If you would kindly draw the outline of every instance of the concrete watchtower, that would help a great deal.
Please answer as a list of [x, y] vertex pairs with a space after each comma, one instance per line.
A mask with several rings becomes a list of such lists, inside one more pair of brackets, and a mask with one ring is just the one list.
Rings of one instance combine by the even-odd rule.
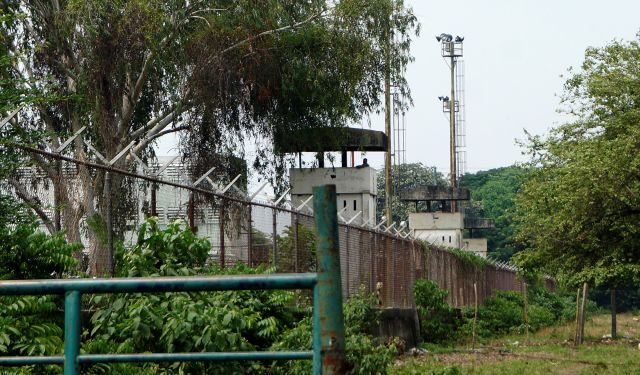
[[[371, 152], [378, 151], [386, 151], [387, 138], [383, 132], [365, 129], [351, 128], [332, 129], [328, 128], [306, 130], [304, 136], [299, 137], [295, 134], [291, 134], [286, 137], [280, 137], [277, 142], [278, 152], [291, 153], [314, 152], [318, 161], [318, 168], [290, 168], [289, 173], [290, 191], [292, 203], [295, 207], [306, 206], [311, 207], [308, 201], [312, 195], [312, 187], [327, 184], [336, 184], [336, 190], [339, 215], [346, 221], [356, 224], [375, 224], [377, 191], [376, 180], [376, 170], [365, 163], [356, 166], [352, 157], [352, 166], [348, 167], [348, 152], [363, 151]], [[325, 167], [324, 158], [324, 152], [342, 152], [341, 167]]]
[[[494, 221], [490, 219], [478, 219], [466, 218], [464, 212], [431, 212], [431, 202], [441, 200], [443, 208], [448, 201], [461, 201], [471, 199], [468, 189], [439, 186], [423, 186], [402, 192], [401, 197], [402, 201], [418, 202], [422, 201], [427, 202], [428, 212], [417, 212], [409, 214], [409, 226], [416, 238], [421, 239], [435, 245], [462, 249], [470, 251], [486, 258], [487, 252], [487, 240], [483, 238], [472, 238], [473, 229], [484, 229], [496, 227]], [[465, 229], [469, 230], [470, 238], [464, 238]]]

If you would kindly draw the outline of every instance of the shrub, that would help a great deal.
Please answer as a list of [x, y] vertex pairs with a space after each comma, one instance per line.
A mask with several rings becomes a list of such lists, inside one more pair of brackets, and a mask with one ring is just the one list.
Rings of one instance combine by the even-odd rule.
[[416, 281], [414, 288], [414, 292], [416, 304], [419, 311], [420, 318], [421, 334], [424, 341], [437, 343], [450, 341], [456, 338], [455, 332], [461, 323], [459, 317], [456, 317], [454, 309], [446, 303], [447, 291], [439, 288], [433, 281], [421, 279]]
[[[396, 354], [396, 347], [376, 344], [367, 331], [370, 326], [378, 317], [374, 304], [376, 297], [362, 292], [358, 295], [353, 297], [344, 304], [346, 347], [346, 361], [351, 370], [348, 374], [387, 374], [388, 368]], [[273, 345], [272, 350], [311, 350], [312, 344], [312, 335], [311, 320], [308, 316], [295, 326], [281, 335], [281, 340]], [[307, 361], [290, 361], [286, 362], [275, 362], [270, 370], [271, 374], [294, 375], [311, 373], [311, 363]]]
[[[61, 312], [62, 300], [59, 296], [26, 296], [22, 297], [2, 296], [0, 300], [0, 355], [26, 355], [30, 356], [43, 355], [60, 355], [63, 347], [62, 341], [63, 333], [62, 325], [63, 319]], [[12, 228], [5, 226], [0, 227], [0, 279], [49, 279], [66, 275], [73, 271], [77, 263], [72, 254], [80, 249], [80, 246], [66, 243], [63, 232], [50, 235], [38, 231], [36, 223], [24, 223]], [[30, 366], [15, 371], [19, 373], [41, 374], [58, 373], [60, 369], [55, 366], [38, 367]]]

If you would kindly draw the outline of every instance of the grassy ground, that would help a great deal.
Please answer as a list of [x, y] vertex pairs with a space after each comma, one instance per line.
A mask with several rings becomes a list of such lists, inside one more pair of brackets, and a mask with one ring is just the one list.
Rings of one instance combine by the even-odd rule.
[[516, 335], [503, 337], [485, 342], [477, 346], [476, 350], [471, 350], [469, 345], [453, 349], [433, 348], [427, 354], [414, 357], [406, 356], [399, 359], [393, 367], [391, 373], [398, 375], [421, 374], [453, 375], [460, 374], [545, 374], [640, 374], [640, 317], [622, 313], [618, 317], [618, 340], [611, 340], [605, 336], [610, 333], [610, 315], [597, 315], [588, 321], [585, 330], [585, 344], [577, 348], [573, 347], [574, 324], [570, 324], [547, 328], [530, 335]]

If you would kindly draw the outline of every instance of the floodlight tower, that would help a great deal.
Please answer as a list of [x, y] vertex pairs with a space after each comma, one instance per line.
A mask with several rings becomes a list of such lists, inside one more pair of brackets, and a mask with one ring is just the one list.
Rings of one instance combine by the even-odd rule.
[[[458, 102], [456, 99], [456, 64], [458, 60], [463, 54], [463, 43], [464, 37], [456, 36], [455, 38], [450, 34], [443, 33], [436, 36], [436, 40], [441, 43], [441, 57], [450, 59], [451, 83], [451, 91], [449, 100], [440, 99], [443, 103], [443, 110], [448, 109], [450, 120], [450, 184], [454, 189], [458, 186], [457, 182], [456, 127], [456, 113], [458, 110]], [[451, 207], [452, 212], [456, 212], [456, 205], [453, 201]]]

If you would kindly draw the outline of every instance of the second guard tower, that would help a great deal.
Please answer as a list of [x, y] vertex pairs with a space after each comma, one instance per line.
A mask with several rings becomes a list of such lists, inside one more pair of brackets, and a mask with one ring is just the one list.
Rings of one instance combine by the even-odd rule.
[[[409, 214], [409, 227], [415, 238], [424, 240], [432, 244], [446, 247], [457, 248], [473, 252], [483, 257], [487, 257], [487, 238], [473, 238], [473, 230], [494, 228], [496, 223], [491, 219], [480, 219], [466, 218], [464, 212], [445, 212], [444, 208], [454, 202], [470, 200], [470, 195], [468, 189], [442, 186], [424, 186], [402, 192], [400, 200], [412, 202], [426, 202], [427, 212], [417, 212]], [[442, 210], [432, 211], [433, 202], [440, 202]], [[470, 238], [464, 238], [465, 230], [469, 230]]]

